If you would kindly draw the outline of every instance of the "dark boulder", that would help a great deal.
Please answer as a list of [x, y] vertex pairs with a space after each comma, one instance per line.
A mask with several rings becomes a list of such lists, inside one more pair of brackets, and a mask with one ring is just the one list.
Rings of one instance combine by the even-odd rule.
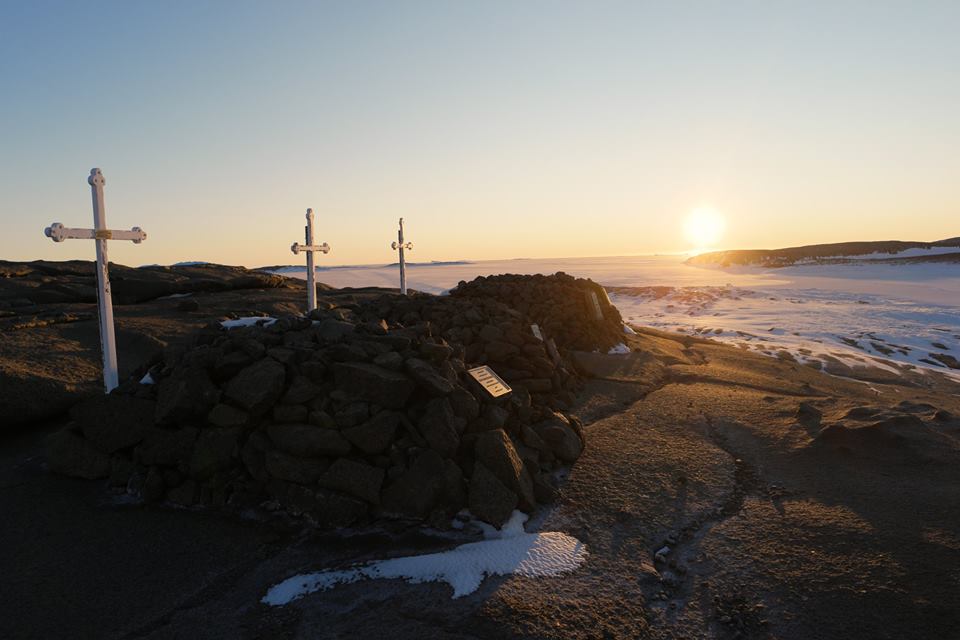
[[454, 385], [440, 374], [435, 368], [425, 361], [417, 358], [411, 358], [406, 361], [405, 366], [406, 370], [409, 374], [417, 383], [422, 388], [431, 395], [438, 396], [445, 396], [450, 394], [454, 389]]
[[342, 430], [342, 435], [361, 451], [369, 455], [380, 454], [387, 449], [394, 438], [399, 421], [399, 416], [395, 412], [387, 411], [382, 411], [362, 424]]
[[471, 513], [482, 520], [499, 527], [503, 525], [511, 515], [518, 502], [517, 496], [500, 481], [495, 474], [480, 463], [475, 463], [472, 476], [469, 484], [468, 505]]
[[265, 414], [283, 393], [286, 374], [284, 366], [271, 358], [265, 358], [240, 371], [227, 385], [225, 389], [226, 397], [256, 416]]
[[329, 466], [329, 462], [323, 460], [302, 458], [279, 451], [274, 450], [264, 453], [264, 461], [266, 472], [272, 477], [287, 481], [305, 485], [315, 484]]
[[250, 416], [246, 412], [227, 404], [220, 403], [214, 406], [207, 417], [207, 422], [212, 426], [225, 428], [236, 427], [246, 427], [250, 420]]
[[560, 414], [555, 414], [553, 417], [532, 426], [533, 430], [541, 439], [551, 453], [564, 462], [573, 462], [579, 457], [583, 449], [583, 442], [566, 418]]
[[339, 456], [348, 454], [352, 446], [338, 431], [312, 425], [296, 424], [272, 424], [267, 429], [268, 434], [273, 443], [280, 449], [290, 454], [305, 457]]
[[522, 510], [529, 511], [535, 508], [535, 499], [532, 480], [524, 466], [520, 456], [514, 447], [508, 435], [500, 429], [480, 433], [475, 442], [475, 460], [495, 475], [498, 480], [519, 498], [519, 505]]
[[190, 464], [191, 475], [196, 478], [205, 479], [220, 471], [230, 467], [237, 457], [240, 428], [217, 428], [201, 430], [194, 446]]
[[384, 477], [383, 469], [345, 458], [341, 458], [334, 461], [329, 468], [318, 480], [319, 485], [330, 489], [334, 489], [377, 505], [380, 501], [380, 491]]
[[444, 459], [434, 450], [425, 450], [418, 455], [413, 464], [382, 492], [381, 503], [383, 512], [412, 517], [424, 517], [432, 510], [444, 493]]
[[456, 417], [449, 402], [443, 398], [435, 398], [427, 404], [426, 410], [417, 424], [420, 433], [431, 447], [445, 457], [453, 457], [456, 453], [460, 443], [460, 433], [463, 423], [462, 419]]
[[334, 373], [337, 386], [355, 396], [375, 403], [387, 408], [403, 408], [415, 387], [414, 381], [401, 373], [389, 370], [372, 364], [352, 363], [335, 363], [334, 368]]
[[162, 380], [159, 385], [155, 413], [156, 422], [160, 424], [182, 423], [196, 417], [204, 417], [220, 399], [220, 390], [210, 379], [206, 372], [199, 368], [190, 367], [176, 370], [172, 375]]

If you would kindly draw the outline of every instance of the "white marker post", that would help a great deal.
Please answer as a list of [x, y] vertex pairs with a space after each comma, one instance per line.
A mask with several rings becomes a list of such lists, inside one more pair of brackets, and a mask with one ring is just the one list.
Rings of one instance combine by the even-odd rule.
[[398, 241], [391, 244], [392, 249], [399, 251], [400, 288], [401, 295], [407, 295], [406, 279], [405, 272], [405, 261], [404, 250], [412, 250], [412, 242], [404, 242], [403, 223], [403, 218], [399, 218], [399, 222]]
[[60, 223], [54, 223], [44, 230], [45, 235], [55, 242], [61, 242], [67, 239], [92, 239], [96, 241], [96, 266], [98, 285], [98, 305], [101, 343], [103, 358], [103, 375], [106, 394], [118, 386], [118, 371], [112, 303], [112, 297], [108, 271], [107, 240], [127, 240], [139, 244], [147, 238], [146, 233], [137, 226], [129, 230], [107, 230], [105, 215], [104, 190], [105, 180], [100, 168], [93, 168], [88, 179], [92, 194], [94, 229], [82, 229], [66, 228]]
[[308, 208], [306, 212], [307, 225], [305, 227], [305, 246], [295, 242], [291, 247], [291, 250], [294, 255], [298, 255], [301, 251], [306, 253], [307, 272], [307, 313], [317, 308], [316, 295], [316, 282], [314, 253], [321, 252], [325, 254], [330, 251], [330, 246], [325, 242], [321, 245], [314, 245], [313, 223], [314, 219], [312, 208]]

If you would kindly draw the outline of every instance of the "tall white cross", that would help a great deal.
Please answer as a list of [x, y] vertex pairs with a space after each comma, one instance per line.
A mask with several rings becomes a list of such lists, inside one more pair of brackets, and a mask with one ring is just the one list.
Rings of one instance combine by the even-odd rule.
[[107, 230], [105, 216], [104, 189], [105, 180], [100, 168], [92, 168], [87, 181], [91, 187], [93, 208], [94, 229], [78, 229], [65, 227], [60, 223], [54, 223], [44, 230], [45, 235], [55, 242], [61, 242], [67, 239], [95, 239], [96, 255], [96, 267], [98, 286], [98, 305], [101, 343], [103, 359], [103, 376], [106, 394], [118, 386], [118, 372], [111, 290], [108, 271], [107, 240], [127, 240], [139, 244], [146, 239], [147, 235], [141, 228], [135, 227], [130, 230]]
[[320, 245], [314, 245], [314, 235], [313, 224], [314, 218], [312, 208], [308, 208], [306, 212], [305, 240], [306, 244], [302, 245], [296, 242], [291, 246], [291, 250], [294, 255], [298, 255], [301, 251], [306, 253], [307, 273], [307, 313], [316, 308], [317, 304], [316, 299], [316, 282], [314, 257], [314, 253], [321, 252], [325, 254], [330, 251], [330, 246], [325, 242]]
[[405, 261], [404, 250], [412, 250], [412, 242], [404, 242], [403, 222], [403, 218], [399, 218], [399, 222], [398, 241], [393, 242], [391, 246], [393, 250], [399, 250], [400, 287], [401, 295], [407, 295], [406, 279], [405, 272]]

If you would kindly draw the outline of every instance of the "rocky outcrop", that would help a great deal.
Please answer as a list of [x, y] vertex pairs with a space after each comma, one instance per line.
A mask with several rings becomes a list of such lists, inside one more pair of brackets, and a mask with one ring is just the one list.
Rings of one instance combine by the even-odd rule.
[[[590, 351], [597, 349], [605, 352], [611, 347], [623, 341], [623, 323], [619, 312], [611, 303], [603, 287], [589, 279], [575, 278], [561, 272], [549, 276], [541, 275], [528, 276], [504, 275], [480, 277], [470, 282], [462, 282], [450, 293], [452, 297], [497, 299], [516, 310], [531, 322], [537, 323], [545, 335], [551, 337], [562, 348]], [[478, 337], [488, 345], [488, 350], [494, 360], [505, 361], [523, 351], [515, 334], [497, 326], [485, 326], [480, 328]], [[529, 361], [532, 372], [545, 371], [549, 363]]]
[[[134, 268], [111, 263], [110, 272], [112, 296], [115, 304], [133, 304], [166, 296], [202, 292], [281, 287], [285, 278], [244, 268], [210, 264], [199, 264], [164, 266], [154, 265]], [[48, 261], [18, 262], [0, 261], [0, 313], [0, 317], [37, 305], [56, 303], [96, 302], [97, 288], [94, 262], [87, 261], [52, 262]]]
[[[216, 323], [199, 332], [191, 349], [168, 349], [162, 362], [150, 370], [155, 386], [129, 380], [112, 394], [77, 407], [72, 424], [51, 439], [51, 467], [60, 472], [87, 477], [109, 477], [111, 483], [150, 500], [233, 509], [270, 506], [325, 526], [343, 526], [386, 517], [428, 519], [434, 523], [466, 507], [495, 526], [503, 523], [515, 507], [528, 511], [556, 494], [553, 471], [576, 460], [584, 445], [578, 420], [568, 413], [579, 380], [563, 354], [569, 341], [604, 340], [608, 327], [585, 330], [598, 322], [590, 307], [557, 301], [571, 330], [553, 348], [530, 330], [531, 317], [497, 299], [472, 295], [403, 297], [388, 295], [358, 303], [347, 303], [312, 312], [309, 317], [287, 316], [267, 327], [254, 326], [225, 330]], [[509, 394], [495, 398], [474, 381], [467, 370], [486, 363], [514, 388]], [[564, 276], [553, 277], [558, 294], [583, 296], [582, 286]]]

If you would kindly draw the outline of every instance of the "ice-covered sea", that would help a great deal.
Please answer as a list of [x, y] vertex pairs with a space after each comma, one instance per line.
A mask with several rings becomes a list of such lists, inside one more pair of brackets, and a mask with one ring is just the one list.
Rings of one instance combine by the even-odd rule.
[[[762, 268], [718, 269], [684, 265], [685, 256], [639, 256], [625, 257], [502, 260], [407, 265], [408, 287], [438, 294], [476, 276], [506, 273], [526, 274], [563, 272], [597, 281], [607, 287], [627, 323], [709, 337], [773, 355], [785, 350], [803, 361], [834, 358], [852, 366], [872, 364], [895, 369], [904, 365], [948, 371], [941, 363], [960, 358], [960, 263], [898, 264], [864, 263]], [[318, 268], [318, 280], [337, 287], [398, 286], [396, 265]], [[288, 276], [306, 277], [303, 267], [289, 267], [278, 271]]]

